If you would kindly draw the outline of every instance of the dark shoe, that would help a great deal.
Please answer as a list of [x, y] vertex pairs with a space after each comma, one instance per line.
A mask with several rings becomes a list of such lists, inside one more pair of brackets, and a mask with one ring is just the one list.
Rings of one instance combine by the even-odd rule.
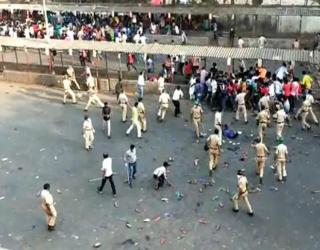
[[48, 224], [48, 231], [54, 231], [55, 229], [55, 227], [53, 226], [49, 226]]
[[132, 178], [132, 179], [136, 179], [135, 174]]
[[116, 198], [118, 196], [115, 194], [113, 194], [113, 197]]
[[126, 136], [129, 136], [128, 132], [127, 134], [126, 132]]
[[213, 171], [211, 170], [209, 170], [209, 176], [212, 177], [213, 173]]
[[263, 178], [260, 177], [259, 180], [259, 184], [262, 185], [263, 183]]
[[287, 177], [283, 177], [283, 181], [287, 181]]
[[130, 182], [129, 186], [131, 189], [133, 187], [131, 183]]
[[100, 191], [99, 187], [98, 186], [96, 191], [98, 194], [102, 194], [104, 192]]
[[124, 123], [128, 122], [125, 120], [126, 121], [121, 121]]
[[248, 121], [245, 121], [245, 124], [248, 124]]
[[278, 178], [278, 180], [277, 178], [278, 182], [282, 182], [283, 180]]
[[239, 212], [239, 209], [237, 209], [233, 208], [232, 211], [236, 213]]
[[61, 103], [65, 105], [67, 103], [63, 102]]
[[108, 136], [108, 139], [111, 139], [111, 136]]
[[248, 212], [248, 215], [252, 217], [254, 216], [254, 213], [252, 212]]
[[84, 112], [87, 112], [89, 110], [85, 109], [84, 108]]

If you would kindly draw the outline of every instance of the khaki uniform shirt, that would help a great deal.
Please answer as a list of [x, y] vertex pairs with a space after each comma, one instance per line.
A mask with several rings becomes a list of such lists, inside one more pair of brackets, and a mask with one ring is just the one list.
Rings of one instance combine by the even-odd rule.
[[159, 103], [163, 105], [168, 105], [170, 100], [170, 97], [168, 93], [162, 93], [159, 97]]
[[302, 112], [308, 112], [310, 108], [311, 104], [310, 104], [309, 100], [305, 100], [302, 104]]
[[246, 93], [244, 92], [240, 93], [236, 96], [236, 99], [235, 99], [239, 106], [240, 105], [245, 105], [245, 99]]
[[248, 181], [246, 177], [241, 175], [237, 175], [238, 185], [238, 191], [240, 195], [244, 195], [248, 193], [247, 187], [248, 183]]
[[288, 153], [287, 146], [283, 144], [279, 144], [276, 149], [275, 153], [277, 156], [277, 160], [286, 160], [286, 156]]
[[259, 112], [256, 119], [257, 121], [258, 119], [259, 123], [268, 123], [270, 118], [270, 117], [267, 111], [265, 110], [263, 110]]
[[91, 119], [89, 118], [83, 122], [83, 130], [84, 132], [89, 131], [93, 131], [94, 133], [94, 130]]
[[276, 117], [277, 123], [284, 123], [286, 118], [288, 117], [285, 111], [283, 110], [285, 109], [281, 109], [276, 112]]
[[264, 144], [260, 142], [261, 143], [257, 143], [254, 147], [256, 151], [256, 156], [262, 158], [266, 156], [266, 154], [268, 151], [267, 147], [264, 145], [266, 144]]
[[52, 206], [53, 204], [53, 198], [49, 191], [44, 189], [45, 190], [42, 190], [40, 195], [42, 200], [42, 204], [45, 205]]
[[119, 96], [119, 103], [122, 104], [127, 104], [128, 100], [128, 99], [125, 93], [120, 93]]
[[63, 87], [65, 91], [71, 90], [71, 81], [68, 79], [63, 79], [62, 84], [63, 82]]
[[209, 136], [207, 140], [208, 146], [210, 149], [214, 149], [215, 150], [219, 149], [219, 147], [220, 139], [218, 135], [214, 134], [213, 134]]
[[260, 107], [263, 106], [266, 108], [264, 109], [269, 109], [270, 97], [268, 96], [264, 96], [259, 100], [260, 106]]
[[203, 113], [203, 109], [199, 106], [194, 106], [193, 108], [192, 106], [191, 113], [193, 119], [199, 119], [201, 118]]

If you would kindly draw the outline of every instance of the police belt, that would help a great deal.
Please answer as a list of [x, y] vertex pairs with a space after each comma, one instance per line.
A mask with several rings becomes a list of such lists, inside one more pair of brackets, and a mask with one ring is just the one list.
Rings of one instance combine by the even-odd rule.
[[285, 122], [283, 121], [281, 122], [277, 122], [277, 124], [283, 124]]
[[261, 123], [262, 124], [266, 124], [268, 122], [264, 121], [259, 121], [259, 125]]

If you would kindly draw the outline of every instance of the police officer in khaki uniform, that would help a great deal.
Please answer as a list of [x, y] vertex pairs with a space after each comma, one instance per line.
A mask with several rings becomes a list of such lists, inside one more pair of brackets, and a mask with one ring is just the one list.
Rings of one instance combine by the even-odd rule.
[[257, 123], [258, 127], [258, 135], [261, 140], [262, 142], [263, 140], [263, 138], [266, 132], [266, 129], [270, 121], [270, 116], [268, 111], [266, 111], [264, 106], [261, 106], [261, 110], [258, 114], [256, 118]]
[[312, 90], [308, 90], [308, 93], [306, 95], [306, 100], [308, 100], [310, 105], [309, 106], [309, 114], [310, 114], [313, 121], [316, 125], [319, 125], [319, 122], [313, 110], [313, 107], [312, 106], [315, 102], [314, 98], [312, 94]]
[[88, 94], [89, 97], [88, 102], [84, 110], [87, 111], [91, 104], [93, 103], [97, 103], [101, 108], [104, 107], [104, 104], [97, 95], [98, 88], [97, 87], [96, 81], [92, 76], [88, 76], [87, 79], [87, 80]]
[[[63, 104], [67, 103], [66, 102], [67, 97], [70, 96], [72, 99], [72, 101], [74, 104], [77, 103], [75, 94], [71, 88], [72, 83], [70, 79], [65, 75], [62, 81], [63, 86], [64, 90]], [[80, 86], [75, 82], [76, 85], [79, 90], [80, 90]]]
[[88, 116], [89, 115], [85, 115], [84, 117], [83, 128], [83, 137], [85, 141], [85, 148], [87, 151], [92, 150], [93, 146], [92, 146], [94, 139], [94, 135], [95, 131], [91, 120]]
[[79, 85], [76, 79], [75, 72], [72, 66], [70, 64], [69, 66], [66, 72], [67, 72], [68, 79], [73, 82], [78, 86], [79, 86]]
[[142, 98], [138, 98], [138, 105], [137, 107], [139, 116], [139, 120], [141, 127], [142, 132], [145, 133], [147, 131], [147, 127], [146, 114], [145, 107], [142, 101]]
[[202, 125], [203, 114], [203, 110], [199, 102], [196, 102], [194, 106], [191, 109], [191, 120], [192, 120], [195, 127], [196, 136], [197, 140], [197, 143], [199, 143], [200, 137], [200, 129]]
[[276, 132], [277, 136], [276, 139], [278, 140], [282, 138], [282, 132], [285, 125], [285, 121], [288, 120], [289, 122], [289, 117], [285, 111], [282, 104], [280, 103], [276, 105], [277, 111], [274, 115], [273, 118], [277, 119], [276, 120], [277, 125], [276, 126]]
[[209, 155], [209, 176], [211, 177], [213, 172], [217, 167], [219, 162], [220, 154], [220, 140], [218, 135], [219, 133], [218, 129], [215, 129], [213, 134], [208, 137], [206, 141], [206, 148], [208, 149]]
[[276, 148], [274, 159], [275, 163], [276, 162], [278, 177], [279, 182], [286, 181], [287, 177], [286, 164], [288, 161], [288, 150], [286, 145], [284, 144], [282, 138], [280, 141], [279, 139], [278, 145]]
[[295, 116], [295, 119], [297, 119], [300, 114], [301, 118], [301, 122], [302, 130], [309, 129], [307, 130], [311, 129], [311, 127], [307, 122], [307, 117], [309, 114], [310, 106], [310, 102], [308, 100], [304, 100], [306, 101], [303, 101], [301, 108], [300, 108]]
[[52, 231], [55, 230], [56, 221], [57, 217], [57, 212], [54, 206], [54, 203], [53, 198], [49, 190], [50, 190], [50, 185], [51, 184], [48, 183], [44, 184], [43, 189], [40, 194], [40, 196], [42, 200], [42, 207], [45, 212], [47, 216], [48, 231]]
[[242, 90], [242, 92], [238, 94], [237, 95], [235, 100], [237, 103], [236, 119], [238, 122], [240, 113], [243, 113], [245, 123], [248, 123], [247, 116], [247, 112], [245, 104], [245, 98], [246, 94], [245, 90]]
[[124, 91], [125, 90], [121, 90], [121, 91], [118, 98], [118, 103], [119, 103], [122, 110], [122, 122], [126, 122], [127, 118], [127, 110], [128, 102], [128, 98]]
[[268, 112], [266, 113], [268, 113], [270, 117], [270, 103], [271, 103], [269, 94], [266, 94], [262, 97], [261, 97], [258, 103], [258, 105], [260, 109], [261, 112], [262, 108], [263, 106], [264, 108], [264, 110]]
[[159, 120], [159, 121], [163, 121], [165, 117], [167, 109], [169, 108], [169, 104], [170, 98], [169, 94], [164, 90], [163, 90], [161, 95], [159, 97], [159, 106], [160, 104], [159, 110], [157, 115]]
[[237, 171], [237, 188], [238, 186], [237, 192], [232, 198], [234, 206], [233, 210], [234, 212], [238, 212], [239, 210], [238, 202], [239, 200], [243, 200], [245, 203], [247, 207], [249, 216], [253, 216], [254, 214], [253, 210], [250, 203], [248, 199], [248, 181], [245, 175], [244, 170], [244, 169]]
[[266, 159], [266, 154], [269, 154], [269, 152], [267, 148], [264, 143], [261, 142], [260, 139], [256, 139], [256, 144], [252, 144], [251, 146], [255, 149], [256, 153], [256, 175], [259, 175], [259, 182], [262, 186], [263, 182], [263, 178], [264, 170]]

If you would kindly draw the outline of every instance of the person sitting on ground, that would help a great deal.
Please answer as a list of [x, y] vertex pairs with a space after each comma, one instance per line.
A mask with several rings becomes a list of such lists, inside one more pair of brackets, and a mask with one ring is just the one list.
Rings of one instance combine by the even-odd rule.
[[223, 130], [223, 135], [227, 138], [232, 140], [233, 139], [234, 139], [239, 136], [238, 132], [235, 132], [229, 128], [227, 124], [225, 124]]

